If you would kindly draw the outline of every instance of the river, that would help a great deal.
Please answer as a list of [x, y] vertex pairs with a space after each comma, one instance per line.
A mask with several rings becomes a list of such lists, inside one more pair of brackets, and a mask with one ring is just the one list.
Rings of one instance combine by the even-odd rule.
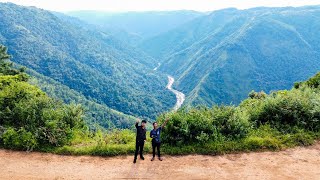
[[172, 76], [168, 76], [168, 83], [166, 88], [172, 92], [176, 95], [176, 103], [174, 107], [173, 106], [173, 111], [177, 111], [182, 105], [185, 100], [185, 95], [181, 92], [172, 88], [172, 86], [175, 80], [174, 79]]
[[[185, 95], [181, 92], [172, 88], [172, 86], [175, 80], [174, 79], [172, 76], [168, 76], [168, 83], [166, 87], [166, 88], [172, 92], [176, 95], [176, 103], [174, 107], [173, 106], [173, 111], [177, 111], [182, 105], [185, 100]], [[157, 68], [156, 66], [153, 70], [155, 71], [160, 67], [161, 63], [158, 63]]]

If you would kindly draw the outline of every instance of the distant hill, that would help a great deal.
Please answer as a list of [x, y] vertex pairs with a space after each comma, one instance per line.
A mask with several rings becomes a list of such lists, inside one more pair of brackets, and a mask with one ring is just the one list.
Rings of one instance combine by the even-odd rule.
[[176, 88], [187, 95], [186, 104], [200, 104], [211, 105], [216, 103], [220, 104], [239, 103], [252, 90], [269, 92], [274, 90], [291, 88], [292, 83], [303, 80], [320, 70], [320, 5], [295, 8], [255, 8], [247, 10], [228, 9], [215, 11], [208, 15], [197, 18], [172, 30], [144, 41], [139, 47], [155, 58], [161, 60], [162, 64], [159, 70], [172, 75], [176, 78]]
[[105, 12], [99, 11], [75, 11], [67, 13], [67, 14], [78, 18], [87, 22], [88, 23], [99, 26], [104, 32], [107, 32], [124, 41], [134, 45], [143, 40], [157, 35], [166, 32], [200, 16], [204, 15], [204, 13], [194, 11], [184, 10], [180, 10], [178, 11], [158, 11], [136, 12], [112, 13]]
[[[9, 48], [9, 53], [13, 55], [13, 61], [19, 65], [23, 65], [44, 77], [38, 80], [46, 82], [38, 84], [49, 84], [56, 86], [57, 83], [64, 87], [57, 96], [64, 100], [68, 101], [72, 100], [64, 96], [64, 92], [69, 92], [68, 88], [73, 91], [75, 96], [82, 96], [84, 101], [94, 102], [104, 107], [96, 109], [103, 112], [105, 108], [111, 108], [115, 112], [120, 112], [125, 114], [149, 118], [153, 118], [161, 112], [168, 110], [174, 105], [175, 101], [174, 95], [165, 89], [167, 81], [166, 76], [151, 70], [157, 65], [157, 61], [144, 53], [117, 40], [110, 35], [93, 29], [85, 23], [73, 18], [67, 16], [59, 15], [43, 10], [31, 7], [26, 7], [15, 5], [11, 3], [0, 3], [0, 44], [3, 44]], [[115, 119], [109, 116], [98, 118], [102, 121], [116, 121], [125, 117], [114, 112]], [[115, 123], [122, 128], [122, 124]], [[108, 123], [102, 122], [103, 125]]]

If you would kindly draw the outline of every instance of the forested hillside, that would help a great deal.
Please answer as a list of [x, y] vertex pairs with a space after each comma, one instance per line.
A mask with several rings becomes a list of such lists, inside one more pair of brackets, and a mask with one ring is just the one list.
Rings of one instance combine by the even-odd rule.
[[159, 70], [172, 75], [176, 78], [176, 88], [186, 94], [186, 104], [203, 104], [211, 106], [216, 103], [220, 104], [239, 103], [252, 90], [269, 92], [274, 90], [291, 88], [292, 83], [305, 79], [318, 71], [320, 66], [320, 52], [319, 48], [320, 40], [320, 6], [311, 6], [309, 7], [289, 8], [255, 8], [247, 10], [228, 9], [215, 11], [206, 16], [200, 17], [172, 30], [143, 42], [140, 47], [154, 57], [162, 60], [162, 64]]
[[100, 104], [92, 99], [90, 100], [80, 93], [50, 78], [40, 74], [32, 70], [27, 69], [27, 73], [31, 75], [28, 82], [39, 87], [44, 91], [51, 97], [58, 100], [62, 100], [66, 103], [70, 104], [71, 103], [81, 104], [84, 110], [84, 118], [91, 129], [92, 128], [100, 128], [101, 125], [104, 128], [130, 128], [135, 121], [134, 117], [112, 109], [103, 104]]
[[[25, 66], [39, 74], [39, 76], [45, 76], [38, 81], [45, 81], [42, 83], [37, 83], [50, 93], [50, 88], [45, 88], [43, 84], [57, 85], [54, 81], [66, 88], [57, 90], [56, 96], [67, 102], [71, 100], [70, 96], [66, 98], [65, 92], [74, 94], [74, 100], [78, 102], [82, 97], [89, 101], [87, 106], [91, 106], [90, 103], [96, 104], [96, 107], [101, 106], [97, 111], [103, 111], [110, 108], [126, 114], [149, 118], [153, 118], [158, 114], [171, 108], [174, 104], [175, 99], [173, 94], [165, 89], [167, 79], [165, 75], [162, 75], [152, 70], [157, 64], [155, 60], [144, 53], [125, 44], [115, 39], [109, 35], [96, 30], [78, 20], [66, 17], [60, 14], [59, 16], [47, 11], [31, 7], [18, 6], [10, 3], [1, 3], [0, 10], [0, 43], [9, 47], [9, 53], [13, 55], [13, 60], [16, 64]], [[106, 121], [110, 118], [115, 121], [125, 117], [121, 115], [115, 119], [111, 116], [117, 116], [117, 112], [114, 115], [100, 116], [101, 121]], [[115, 122], [116, 126], [123, 127], [122, 122]], [[102, 122], [102, 124], [107, 124], [107, 122]]]

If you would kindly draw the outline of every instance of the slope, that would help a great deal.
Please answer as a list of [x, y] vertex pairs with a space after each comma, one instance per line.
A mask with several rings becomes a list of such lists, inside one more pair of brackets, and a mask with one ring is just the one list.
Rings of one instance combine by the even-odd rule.
[[27, 70], [27, 73], [32, 76], [29, 80], [29, 83], [37, 86], [47, 93], [51, 97], [55, 99], [61, 100], [68, 104], [73, 103], [80, 104], [84, 109], [85, 118], [86, 122], [90, 128], [97, 128], [97, 124], [105, 128], [130, 128], [135, 121], [134, 117], [127, 115], [113, 109], [109, 108], [104, 104], [100, 104], [91, 99], [90, 100], [80, 93], [76, 91], [71, 89], [67, 86], [60, 83], [46, 76], [40, 74], [32, 70]]
[[[287, 8], [257, 8], [246, 10], [224, 10], [231, 13], [229, 17], [219, 25], [214, 22], [208, 25], [208, 27], [215, 25], [219, 28], [213, 28], [210, 32], [201, 34], [198, 38], [192, 39], [184, 47], [180, 47], [184, 40], [180, 41], [176, 40], [176, 36], [171, 37], [166, 33], [158, 39], [167, 39], [167, 42], [176, 41], [179, 52], [164, 51], [167, 58], [160, 56], [164, 58], [162, 66], [159, 69], [176, 77], [177, 81], [176, 85], [176, 89], [185, 93], [187, 97], [186, 104], [202, 104], [211, 105], [216, 103], [220, 104], [239, 103], [252, 90], [269, 92], [274, 90], [290, 88], [293, 82], [300, 81], [310, 76], [319, 70], [320, 64], [319, 38], [320, 20], [319, 22], [320, 9], [317, 5], [313, 7]], [[198, 26], [193, 26], [196, 28], [186, 30], [186, 28], [182, 27], [176, 30], [182, 34], [186, 33], [195, 35], [198, 31]], [[202, 17], [207, 23], [210, 18], [215, 17], [217, 12], [213, 12], [210, 16]], [[174, 49], [175, 45], [167, 44], [162, 47], [169, 49]]]
[[0, 43], [9, 47], [9, 52], [14, 56], [13, 61], [18, 64], [25, 66], [64, 85], [80, 93], [87, 98], [101, 104], [105, 104], [109, 107], [118, 111], [131, 115], [154, 118], [156, 114], [167, 110], [174, 105], [174, 95], [165, 90], [166, 81], [166, 77], [159, 74], [151, 69], [157, 64], [154, 59], [135, 49], [126, 45], [107, 34], [92, 30], [84, 23], [79, 22], [75, 23], [63, 19], [47, 11], [31, 7], [18, 6], [10, 3], [1, 3], [0, 10]]

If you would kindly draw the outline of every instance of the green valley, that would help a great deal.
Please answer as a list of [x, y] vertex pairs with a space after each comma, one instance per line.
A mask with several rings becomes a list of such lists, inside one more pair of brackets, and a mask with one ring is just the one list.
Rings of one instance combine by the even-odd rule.
[[[135, 140], [134, 123], [137, 118], [148, 121], [148, 131], [153, 120], [163, 124], [165, 119], [170, 119], [162, 135], [164, 154], [221, 154], [235, 152], [270, 150], [280, 150], [299, 145], [310, 145], [320, 138], [320, 68], [320, 6], [289, 7], [273, 8], [261, 7], [242, 10], [231, 8], [208, 12], [199, 12], [186, 10], [115, 13], [95, 11], [76, 11], [64, 13], [7, 3], [0, 3], [0, 147], [17, 150], [34, 150], [61, 154], [113, 156], [133, 153], [135, 149]], [[146, 151], [151, 152], [150, 146], [151, 142], [147, 137]]]

